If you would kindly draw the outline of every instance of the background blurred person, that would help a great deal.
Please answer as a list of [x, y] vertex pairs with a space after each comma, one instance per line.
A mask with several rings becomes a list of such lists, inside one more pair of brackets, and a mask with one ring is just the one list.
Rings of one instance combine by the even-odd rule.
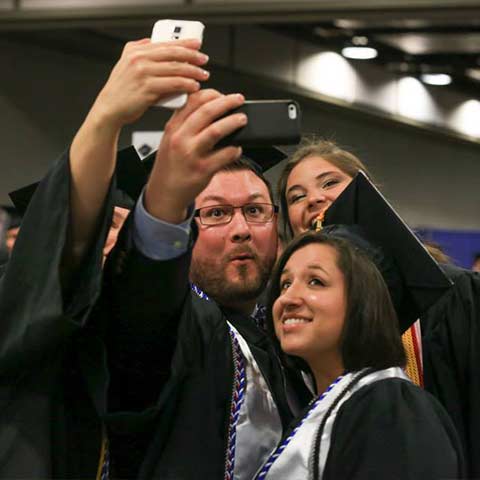
[[430, 254], [438, 263], [443, 264], [453, 264], [452, 260], [444, 251], [439, 243], [428, 240], [421, 240], [427, 250]]
[[472, 271], [479, 272], [480, 272], [480, 252], [476, 254], [475, 253], [472, 265]]
[[10, 255], [15, 244], [19, 231], [21, 223], [21, 216], [14, 207], [3, 206], [5, 207], [1, 207], [8, 213], [8, 227], [6, 231], [5, 238], [5, 245]]
[[3, 271], [4, 266], [7, 262], [13, 249], [19, 230], [21, 221], [21, 217], [14, 207], [8, 206], [4, 206], [0, 207], [0, 276]]

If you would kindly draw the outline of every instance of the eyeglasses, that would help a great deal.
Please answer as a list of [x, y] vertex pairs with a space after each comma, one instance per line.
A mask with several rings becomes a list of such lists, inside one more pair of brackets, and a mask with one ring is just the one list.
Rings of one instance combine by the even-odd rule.
[[203, 225], [220, 225], [229, 223], [232, 220], [235, 209], [241, 209], [243, 216], [248, 223], [266, 223], [272, 220], [274, 213], [278, 213], [278, 206], [267, 203], [249, 203], [241, 206], [223, 205], [214, 205], [200, 208], [195, 210], [194, 216], [199, 217], [200, 221]]

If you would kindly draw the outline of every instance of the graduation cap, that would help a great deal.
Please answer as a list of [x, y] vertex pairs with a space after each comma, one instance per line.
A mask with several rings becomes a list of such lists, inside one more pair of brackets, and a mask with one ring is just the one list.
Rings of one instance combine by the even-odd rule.
[[242, 150], [242, 157], [253, 163], [257, 170], [263, 173], [272, 168], [289, 156], [289, 152], [288, 147], [278, 146], [270, 146], [266, 147], [244, 147]]
[[[117, 181], [116, 186], [117, 187], [113, 194], [114, 205], [129, 209], [133, 207], [145, 184], [147, 179], [147, 175], [140, 158], [133, 145], [121, 150], [117, 153], [116, 176]], [[9, 196], [19, 214], [23, 216], [34, 193], [37, 187], [39, 182], [35, 182], [9, 193]]]
[[[390, 292], [399, 321], [402, 334], [412, 324], [452, 286], [452, 282], [448, 279], [438, 264], [380, 192], [370, 181], [361, 170], [325, 213], [324, 225], [339, 225], [353, 226], [372, 246], [380, 248], [384, 256], [394, 264], [396, 276], [382, 272]], [[326, 234], [330, 233], [336, 236], [335, 230], [327, 227]], [[339, 230], [338, 235], [348, 239], [348, 234], [344, 236]]]
[[149, 176], [153, 168], [153, 166], [155, 162], [157, 150], [155, 150], [144, 158], [142, 162], [144, 170], [146, 171], [147, 175], [148, 176]]
[[129, 197], [132, 207], [140, 195], [147, 181], [148, 176], [141, 159], [134, 146], [130, 146], [119, 151], [117, 155], [116, 171], [117, 191], [116, 193], [125, 194]]
[[31, 198], [35, 191], [39, 182], [35, 182], [16, 190], [9, 193], [9, 196], [16, 209], [22, 217], [26, 211]]
[[[260, 173], [264, 173], [268, 170], [287, 158], [298, 146], [268, 146], [266, 147], [246, 147], [242, 148], [242, 157], [251, 163], [254, 168]], [[143, 159], [143, 164], [148, 174], [151, 172], [156, 156], [156, 150]]]

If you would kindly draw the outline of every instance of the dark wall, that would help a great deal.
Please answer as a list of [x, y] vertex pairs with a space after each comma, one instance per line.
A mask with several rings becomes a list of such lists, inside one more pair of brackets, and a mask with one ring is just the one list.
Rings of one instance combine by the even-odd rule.
[[[240, 91], [250, 98], [276, 98], [295, 97], [303, 106], [304, 132], [314, 133], [335, 139], [355, 152], [367, 163], [387, 195], [411, 224], [451, 228], [480, 229], [480, 192], [477, 184], [480, 177], [480, 145], [452, 139], [448, 136], [408, 126], [372, 115], [297, 96], [251, 77], [228, 71], [224, 68], [213, 68], [211, 85], [226, 92]], [[112, 67], [113, 60], [69, 55], [52, 50], [0, 39], [0, 54], [3, 65], [0, 83], [0, 203], [7, 203], [7, 192], [42, 176], [50, 164], [68, 145]], [[125, 128], [121, 138], [121, 144], [129, 144], [132, 130], [161, 130], [168, 115], [165, 111], [151, 110], [136, 124]]]

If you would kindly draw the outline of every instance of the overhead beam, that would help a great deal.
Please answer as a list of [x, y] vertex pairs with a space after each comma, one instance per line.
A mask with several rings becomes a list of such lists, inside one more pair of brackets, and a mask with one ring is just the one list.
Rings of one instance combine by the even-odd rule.
[[[118, 1], [118, 6], [112, 6], [112, 0], [88, 2], [86, 8], [80, 8], [81, 1], [66, 2], [58, 1], [59, 6], [55, 7], [55, 1], [45, 0], [41, 9], [42, 0], [21, 0], [11, 2], [12, 8], [0, 9], [0, 29], [6, 30], [21, 29], [41, 29], [106, 26], [122, 26], [135, 27], [156, 18], [176, 17], [198, 19], [212, 23], [233, 24], [248, 23], [311, 22], [328, 20], [333, 18], [380, 19], [388, 15], [388, 19], [421, 18], [444, 18], [448, 20], [455, 18], [473, 18], [479, 15], [480, 8], [477, 0], [309, 0], [257, 0], [231, 1], [185, 0], [181, 3], [167, 0], [155, 2], [146, 0], [137, 2], [130, 0]], [[72, 8], [61, 7], [61, 5], [73, 5]]]

